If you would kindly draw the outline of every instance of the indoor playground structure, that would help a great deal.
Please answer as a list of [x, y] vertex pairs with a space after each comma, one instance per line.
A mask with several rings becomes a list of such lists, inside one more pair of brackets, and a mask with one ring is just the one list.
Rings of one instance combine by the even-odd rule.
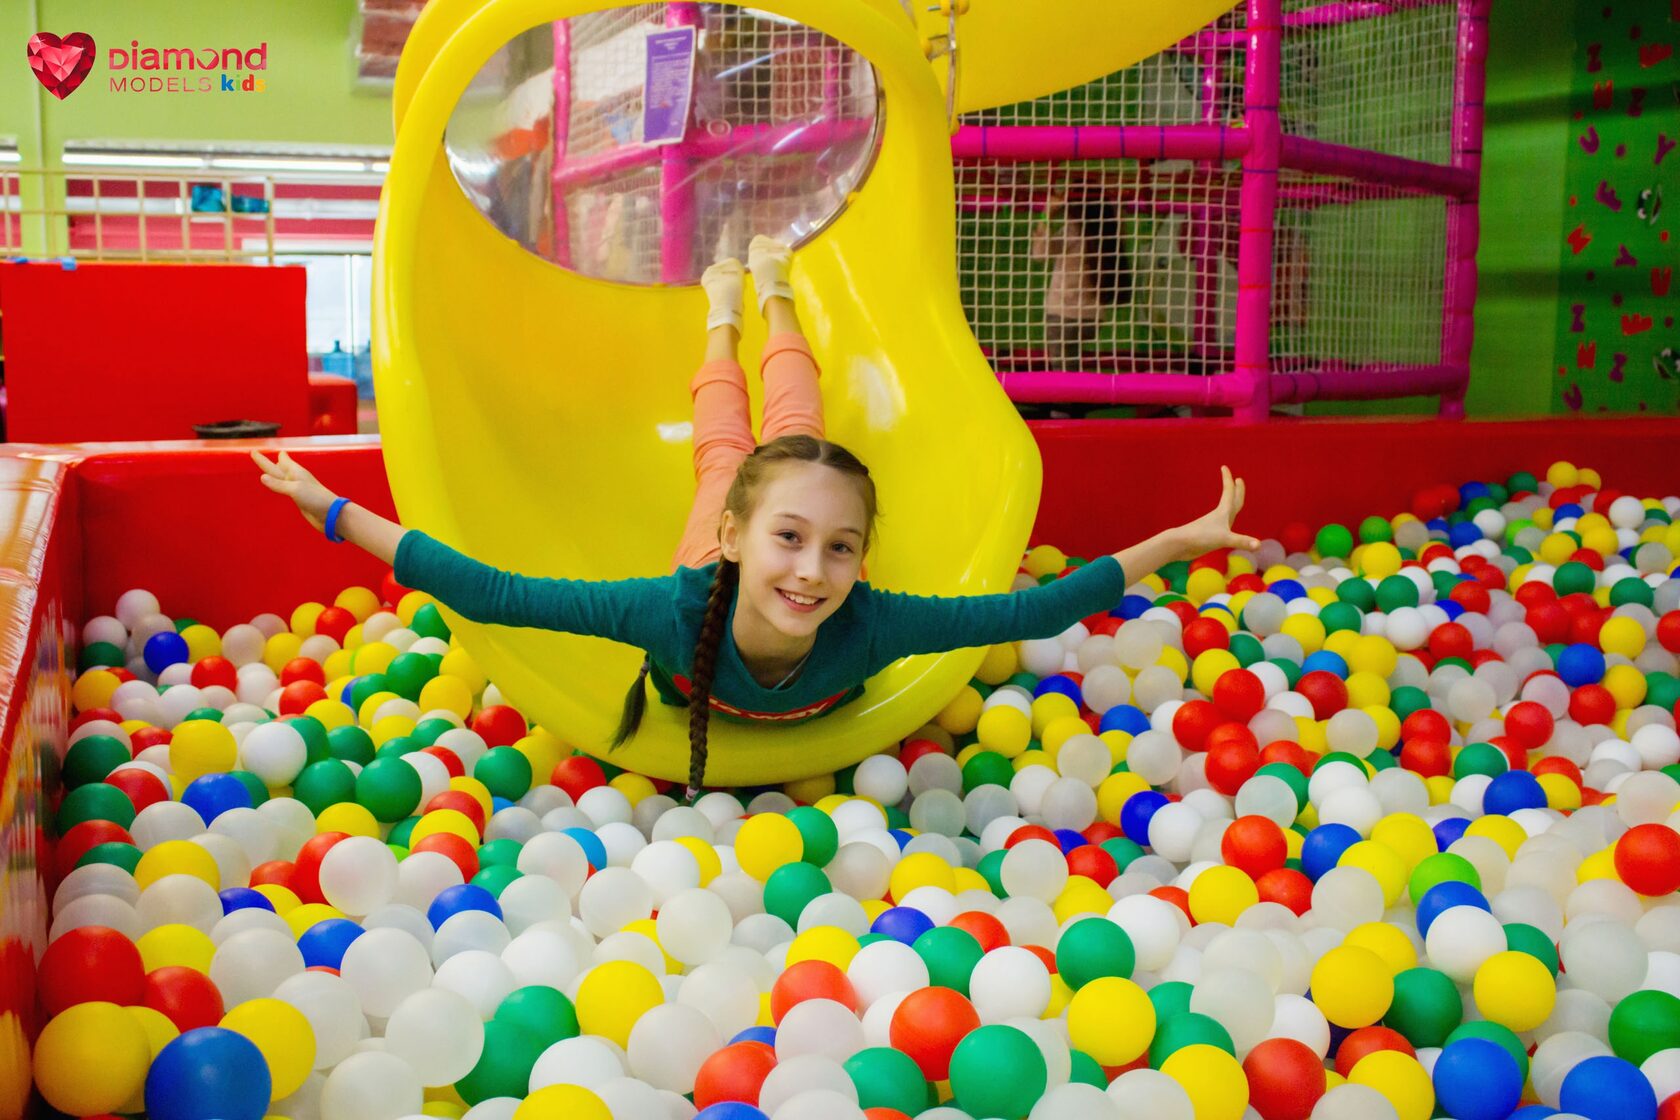
[[[1486, 418], [1468, 393], [1484, 238], [1484, 113], [1494, 0], [658, 0], [366, 0], [364, 40], [413, 20], [390, 89], [394, 141], [373, 231], [372, 354], [380, 434], [347, 435], [356, 405], [311, 395], [296, 267], [0, 261], [5, 420], [0, 482], [0, 1120], [1676, 1120], [1680, 1120], [1680, 497], [1665, 156], [1680, 146], [1679, 6], [1582, 0], [1574, 101], [1548, 93], [1526, 111], [1570, 118], [1565, 216], [1522, 236], [1558, 242], [1559, 366], [1536, 371], [1568, 407], [1637, 399], [1618, 415]], [[949, 597], [1032, 590], [1207, 511], [1223, 464], [1248, 488], [1235, 528], [1260, 543], [1127, 572], [1119, 601], [1053, 635], [899, 660], [834, 713], [787, 728], [713, 718], [705, 790], [687, 801], [691, 713], [651, 698], [638, 735], [608, 746], [643, 651], [597, 638], [472, 622], [258, 483], [250, 452], [287, 452], [334, 493], [504, 570], [591, 582], [668, 574], [693, 493], [690, 381], [708, 312], [699, 276], [761, 233], [792, 244], [795, 306], [820, 368], [827, 434], [867, 463], [882, 509], [863, 575], [878, 589]], [[278, 433], [222, 442], [179, 438], [204, 410], [262, 410]], [[1438, 398], [1429, 417], [1295, 416], [1309, 403]], [[35, 36], [29, 58], [48, 88], [74, 72], [78, 37]], [[1023, 409], [1137, 408], [1139, 415], [1023, 420]], [[750, 303], [740, 351], [749, 369], [767, 339]]]

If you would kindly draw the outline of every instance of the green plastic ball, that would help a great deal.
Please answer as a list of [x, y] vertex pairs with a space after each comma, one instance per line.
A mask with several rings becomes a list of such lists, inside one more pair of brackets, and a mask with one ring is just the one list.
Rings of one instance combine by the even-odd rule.
[[108, 841], [89, 848], [76, 862], [77, 867], [93, 864], [109, 864], [123, 869], [132, 875], [143, 853], [134, 844], [118, 841]]
[[455, 729], [457, 725], [449, 720], [437, 717], [420, 720], [409, 736], [421, 747], [432, 746], [445, 732]]
[[1380, 610], [1389, 613], [1403, 607], [1416, 607], [1420, 600], [1419, 589], [1411, 579], [1403, 575], [1395, 574], [1386, 577], [1380, 581], [1376, 591], [1376, 602]]
[[1637, 577], [1630, 576], [1619, 580], [1610, 587], [1609, 601], [1612, 607], [1630, 604], [1637, 604], [1650, 608], [1654, 606], [1654, 589], [1643, 580]]
[[472, 884], [484, 888], [493, 896], [499, 898], [503, 890], [512, 882], [521, 877], [522, 873], [516, 867], [504, 865], [493, 865], [483, 867], [469, 880]]
[[183, 722], [190, 720], [206, 720], [219, 723], [223, 721], [223, 713], [218, 709], [206, 706], [194, 709], [185, 716]]
[[61, 803], [55, 818], [55, 827], [60, 837], [75, 825], [91, 820], [106, 820], [127, 829], [132, 823], [136, 814], [135, 807], [128, 797], [115, 786], [99, 781], [80, 786], [68, 792]]
[[1322, 527], [1316, 535], [1314, 545], [1317, 552], [1321, 558], [1335, 557], [1345, 559], [1350, 556], [1354, 545], [1353, 535], [1343, 524], [1331, 523]]
[[427, 603], [416, 611], [409, 628], [422, 637], [427, 637], [448, 641], [452, 633], [436, 604]]
[[1393, 527], [1387, 519], [1374, 515], [1366, 517], [1361, 523], [1358, 532], [1359, 540], [1363, 543], [1388, 542], [1393, 540]]
[[1007, 789], [1014, 776], [1014, 769], [1009, 759], [993, 750], [981, 750], [975, 752], [962, 767], [961, 774], [964, 793], [968, 793], [983, 785], [999, 785]]
[[1336, 586], [1336, 593], [1339, 601], [1351, 604], [1365, 613], [1376, 607], [1376, 595], [1375, 588], [1363, 578], [1353, 577], [1344, 580]]
[[838, 848], [838, 832], [832, 818], [824, 811], [808, 806], [799, 806], [787, 812], [786, 817], [800, 832], [803, 842], [802, 860], [820, 868], [827, 865], [833, 858]]
[[1508, 923], [1504, 927], [1508, 949], [1527, 953], [1544, 963], [1554, 976], [1558, 974], [1560, 961], [1557, 948], [1548, 935], [1534, 926], [1524, 923]]
[[508, 837], [503, 837], [483, 843], [478, 850], [479, 867], [499, 866], [516, 867], [522, 847], [520, 842]]
[[493, 1097], [523, 1098], [528, 1092], [531, 1070], [546, 1047], [541, 1037], [519, 1023], [494, 1018], [485, 1024], [483, 1050], [477, 1063], [467, 1075], [455, 1083], [456, 1090], [470, 1106]]
[[242, 783], [251, 797], [251, 804], [253, 808], [261, 805], [270, 799], [270, 794], [267, 786], [258, 776], [247, 770], [233, 770], [228, 773]]
[[1128, 934], [1116, 923], [1100, 917], [1089, 917], [1074, 922], [1064, 930], [1057, 942], [1055, 951], [1057, 971], [1070, 987], [1076, 991], [1096, 978], [1112, 976], [1129, 979], [1135, 967], [1135, 950]]
[[357, 677], [350, 685], [349, 705], [353, 711], [359, 714], [366, 701], [379, 692], [389, 691], [384, 674], [376, 673]]
[[930, 986], [950, 988], [967, 997], [973, 969], [979, 964], [984, 952], [978, 940], [966, 930], [951, 925], [930, 929], [918, 936], [912, 946], [928, 968]]
[[958, 1105], [973, 1117], [1017, 1117], [1025, 1115], [1046, 1090], [1048, 1073], [1044, 1053], [1032, 1038], [1018, 1028], [999, 1024], [982, 1026], [968, 1033], [957, 1045], [951, 1059], [950, 1080], [953, 1094]]
[[306, 765], [332, 759], [329, 738], [325, 727], [317, 718], [306, 715], [296, 715], [288, 718], [288, 723], [303, 737], [306, 748]]
[[372, 762], [375, 756], [375, 749], [372, 739], [366, 731], [355, 725], [347, 725], [333, 729], [328, 734], [330, 757], [346, 762], [352, 762], [360, 766], [365, 766]]
[[1680, 1046], [1680, 999], [1667, 992], [1658, 990], [1638, 990], [1620, 1000], [1612, 1010], [1609, 1022], [1609, 1041], [1615, 1055], [1637, 1066], [1659, 1051]]
[[96, 668], [121, 668], [126, 665], [122, 649], [113, 643], [103, 642], [93, 642], [83, 647], [78, 658], [78, 669], [83, 672]]
[[928, 1107], [930, 1086], [914, 1061], [902, 1051], [888, 1047], [870, 1047], [858, 1051], [844, 1061], [843, 1067], [857, 1090], [859, 1108], [888, 1108], [914, 1116]]
[[1597, 584], [1597, 573], [1586, 564], [1576, 561], [1568, 561], [1557, 568], [1553, 576], [1553, 586], [1559, 596], [1582, 593], [1591, 594]]
[[763, 895], [765, 911], [781, 918], [797, 930], [799, 915], [812, 900], [833, 890], [831, 882], [821, 869], [800, 859], [776, 868], [765, 882]]
[[1339, 601], [1324, 605], [1319, 614], [1320, 621], [1324, 626], [1327, 634], [1342, 631], [1360, 632], [1362, 628], [1363, 611], [1351, 602]]
[[437, 675], [431, 660], [422, 654], [404, 651], [391, 661], [384, 674], [389, 690], [410, 701], [417, 701], [424, 686]]
[[545, 985], [532, 985], [516, 989], [501, 1001], [493, 1017], [496, 1021], [522, 1028], [537, 1037], [543, 1048], [568, 1038], [577, 1037], [580, 1032], [575, 1006], [563, 993]]
[[1003, 848], [985, 854], [978, 862], [976, 870], [986, 880], [993, 895], [1001, 899], [1009, 896], [1001, 878], [1001, 865], [1007, 853]]
[[381, 822], [390, 823], [401, 820], [415, 811], [422, 795], [422, 783], [418, 770], [399, 758], [379, 758], [367, 764], [355, 778], [355, 799]]
[[1443, 882], [1454, 881], [1466, 883], [1477, 890], [1481, 890], [1481, 880], [1478, 870], [1467, 859], [1454, 853], [1439, 852], [1422, 859], [1414, 869], [1409, 881], [1409, 891], [1412, 902], [1415, 906], [1431, 888]]
[[1156, 1014], [1157, 1022], [1162, 1023], [1176, 1016], [1188, 1013], [1194, 986], [1184, 981], [1166, 981], [1158, 984], [1148, 990], [1148, 995]]
[[1384, 1025], [1398, 1032], [1416, 1047], [1440, 1047], [1463, 1019], [1464, 1008], [1461, 993], [1451, 978], [1439, 971], [1428, 967], [1413, 967], [1395, 975], [1393, 1000], [1382, 1021]]
[[1159, 1023], [1156, 1034], [1149, 1047], [1149, 1065], [1157, 1070], [1165, 1060], [1178, 1050], [1190, 1045], [1205, 1044], [1216, 1046], [1235, 1057], [1234, 1044], [1226, 1028], [1213, 1018], [1191, 1011], [1185, 1011]]
[[1487, 743], [1473, 743], [1464, 747], [1453, 761], [1452, 774], [1455, 780], [1474, 774], [1494, 776], [1504, 773], [1509, 769], [1509, 760], [1499, 748]]
[[115, 737], [95, 734], [80, 739], [69, 748], [64, 761], [62, 775], [66, 787], [72, 789], [91, 782], [101, 782], [118, 766], [131, 760], [131, 750]]
[[529, 792], [534, 777], [529, 759], [513, 746], [499, 746], [491, 749], [479, 758], [473, 769], [473, 777], [484, 785], [492, 795], [510, 800], [517, 800]]
[[355, 800], [357, 785], [356, 776], [345, 762], [329, 758], [306, 766], [293, 782], [293, 797], [301, 802], [317, 816], [333, 804]]

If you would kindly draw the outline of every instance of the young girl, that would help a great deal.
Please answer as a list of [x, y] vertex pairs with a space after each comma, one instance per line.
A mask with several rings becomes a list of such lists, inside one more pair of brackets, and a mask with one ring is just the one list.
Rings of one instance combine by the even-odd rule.
[[306, 518], [334, 540], [349, 540], [394, 566], [396, 579], [477, 622], [543, 628], [607, 638], [646, 650], [643, 668], [630, 690], [615, 745], [634, 734], [646, 705], [644, 680], [649, 674], [662, 701], [690, 710], [690, 799], [699, 794], [706, 770], [708, 722], [714, 709], [726, 718], [791, 724], [825, 715], [857, 697], [870, 677], [900, 657], [1058, 634], [1080, 619], [1115, 607], [1134, 575], [1219, 548], [1257, 548], [1259, 542], [1230, 528], [1243, 503], [1243, 485], [1222, 468], [1224, 493], [1213, 511], [1046, 585], [1011, 593], [965, 597], [927, 597], [877, 590], [859, 578], [878, 512], [874, 484], [866, 467], [846, 449], [824, 439], [818, 368], [802, 335], [787, 282], [788, 249], [761, 236], [752, 243], [748, 257], [760, 307], [771, 329], [762, 360], [765, 395], [763, 444], [754, 446], [745, 375], [737, 360], [744, 270], [733, 259], [711, 267], [701, 281], [710, 301], [706, 359], [693, 379], [695, 503], [670, 576], [595, 582], [525, 576], [492, 568], [332, 494], [282, 451], [276, 464], [253, 451], [265, 486], [293, 498]]

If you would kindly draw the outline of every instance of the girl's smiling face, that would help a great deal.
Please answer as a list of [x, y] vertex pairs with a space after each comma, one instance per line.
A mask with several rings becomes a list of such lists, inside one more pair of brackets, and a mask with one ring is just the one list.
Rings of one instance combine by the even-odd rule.
[[781, 463], [760, 490], [744, 523], [729, 509], [723, 512], [720, 534], [721, 554], [741, 566], [735, 625], [738, 646], [746, 638], [745, 653], [768, 657], [800, 656], [809, 649], [818, 627], [838, 609], [859, 577], [870, 526], [864, 499], [855, 480], [821, 463], [793, 461]]

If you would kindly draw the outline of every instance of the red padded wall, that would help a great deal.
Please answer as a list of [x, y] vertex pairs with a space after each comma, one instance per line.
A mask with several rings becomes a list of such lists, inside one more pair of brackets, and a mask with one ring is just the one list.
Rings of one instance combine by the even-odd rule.
[[192, 424], [233, 419], [279, 421], [282, 435], [309, 435], [304, 268], [297, 266], [150, 264], [80, 264], [72, 269], [48, 262], [0, 263], [0, 330], [4, 330], [9, 437], [17, 441], [48, 442], [194, 438]]

